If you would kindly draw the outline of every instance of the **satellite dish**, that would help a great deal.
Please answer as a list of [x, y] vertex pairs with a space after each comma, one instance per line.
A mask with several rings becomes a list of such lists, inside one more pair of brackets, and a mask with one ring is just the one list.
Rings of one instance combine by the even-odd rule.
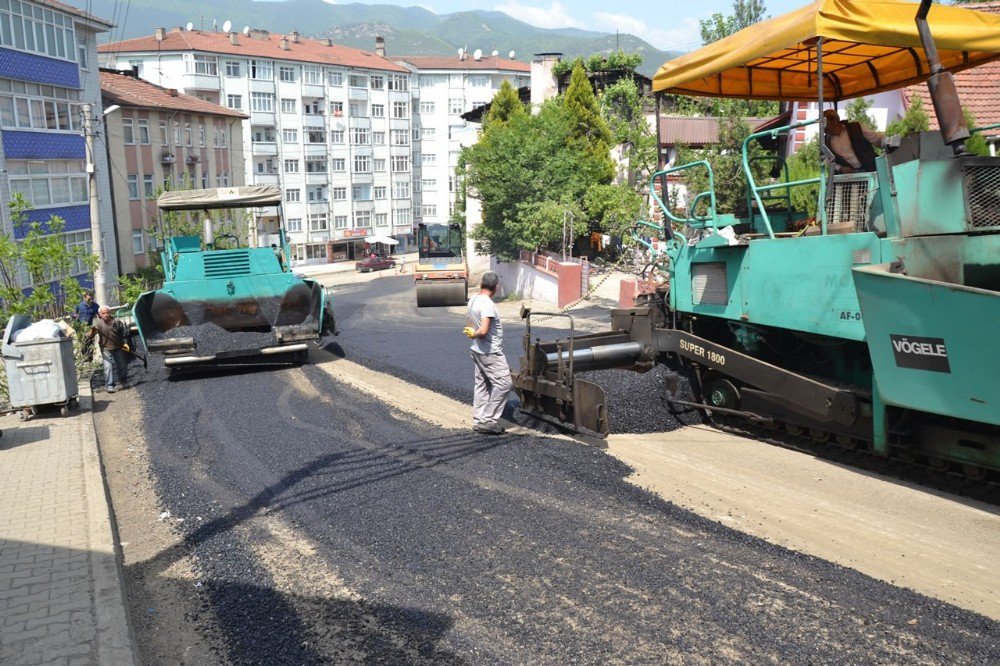
[[492, 58], [493, 57], [497, 57], [499, 53], [498, 50], [494, 49], [491, 53]]
[[513, 60], [514, 58], [515, 60], [515, 55], [516, 55], [514, 50], [511, 50], [508, 55], [508, 58]]
[[232, 27], [232, 23], [230, 20], [226, 20], [223, 24], [222, 28], [223, 32], [228, 33], [229, 33]]
[[186, 25], [186, 30], [188, 31], [192, 31], [193, 29], [193, 22], [188, 22]]
[[460, 46], [457, 50], [457, 54], [459, 59], [461, 60], [463, 58], [464, 54], [464, 49]]
[[474, 60], [478, 61], [481, 60], [482, 56], [482, 50], [480, 49], [476, 49], [473, 54]]
[[245, 36], [249, 36], [250, 32], [250, 27], [245, 25], [241, 33]]

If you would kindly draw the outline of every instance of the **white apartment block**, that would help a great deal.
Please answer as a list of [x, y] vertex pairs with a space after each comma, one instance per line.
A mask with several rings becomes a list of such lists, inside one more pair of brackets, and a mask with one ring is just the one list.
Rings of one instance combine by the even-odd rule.
[[396, 60], [414, 73], [413, 169], [414, 221], [430, 224], [447, 223], [453, 211], [455, 199], [455, 172], [461, 148], [476, 143], [481, 125], [465, 121], [461, 115], [492, 100], [505, 79], [516, 89], [530, 84], [530, 64], [492, 55], [477, 57], [478, 52], [460, 57], [404, 57]]
[[[251, 119], [244, 123], [244, 171], [247, 184], [279, 186], [286, 193], [283, 214], [292, 249], [292, 264], [317, 263], [354, 258], [369, 235], [391, 235], [404, 240], [412, 233], [414, 223], [412, 147], [414, 120], [410, 70], [378, 55], [320, 40], [300, 38], [298, 34], [272, 35], [266, 31], [218, 32], [158, 28], [154, 35], [106, 45], [99, 49], [108, 67], [137, 69], [139, 76], [152, 83], [247, 113]], [[272, 243], [277, 220], [260, 219], [258, 243]]]

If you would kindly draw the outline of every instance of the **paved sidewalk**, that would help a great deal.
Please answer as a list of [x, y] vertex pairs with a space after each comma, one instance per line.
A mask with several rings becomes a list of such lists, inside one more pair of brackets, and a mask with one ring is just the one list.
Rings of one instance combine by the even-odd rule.
[[0, 568], [0, 664], [132, 664], [137, 662], [128, 624], [121, 578], [115, 551], [109, 505], [103, 480], [92, 414], [90, 389], [81, 385], [80, 409], [65, 418], [57, 410], [43, 412], [25, 423], [10, 415], [0, 418]]

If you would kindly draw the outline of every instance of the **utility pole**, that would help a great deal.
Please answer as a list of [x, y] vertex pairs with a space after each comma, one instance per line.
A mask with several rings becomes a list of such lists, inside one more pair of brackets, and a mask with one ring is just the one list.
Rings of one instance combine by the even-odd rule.
[[84, 102], [81, 106], [85, 138], [88, 181], [92, 253], [97, 257], [97, 265], [94, 271], [94, 301], [101, 305], [108, 305], [108, 295], [106, 291], [106, 279], [105, 275], [106, 265], [103, 248], [103, 241], [99, 216], [99, 206], [94, 147], [94, 138], [92, 105]]

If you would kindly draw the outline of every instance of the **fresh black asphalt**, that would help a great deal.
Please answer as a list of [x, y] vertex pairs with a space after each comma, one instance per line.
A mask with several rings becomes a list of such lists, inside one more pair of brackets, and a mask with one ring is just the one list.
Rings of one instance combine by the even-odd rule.
[[[433, 427], [392, 409], [393, 396], [375, 400], [336, 382], [315, 365], [168, 379], [155, 361], [139, 386], [153, 477], [164, 506], [176, 519], [197, 566], [207, 606], [223, 635], [228, 659], [238, 663], [317, 663], [333, 661], [515, 663], [809, 662], [990, 663], [1000, 662], [1000, 627], [993, 621], [829, 563], [774, 546], [678, 508], [624, 481], [631, 470], [597, 448], [541, 436], [488, 437]], [[311, 363], [337, 363], [339, 356], [464, 401], [471, 396], [471, 369], [461, 315], [416, 310], [410, 280], [388, 277], [338, 291], [336, 305], [341, 337], [312, 354]], [[278, 517], [316, 547], [318, 556], [357, 597], [327, 596], [307, 583], [288, 588], [299, 562], [270, 563], [261, 559], [258, 517]], [[518, 322], [506, 322], [508, 358], [515, 361], [520, 344]], [[651, 387], [634, 384], [636, 405]]]

